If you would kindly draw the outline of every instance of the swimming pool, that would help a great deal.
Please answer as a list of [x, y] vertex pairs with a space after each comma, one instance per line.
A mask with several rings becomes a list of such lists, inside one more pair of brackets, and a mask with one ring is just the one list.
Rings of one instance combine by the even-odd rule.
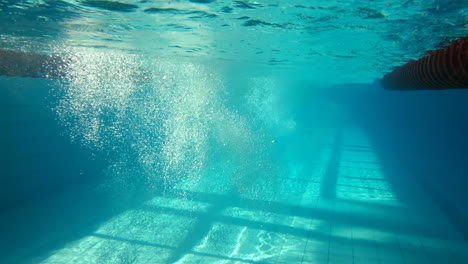
[[5, 263], [400, 263], [463, 263], [468, 261], [467, 188], [466, 90], [389, 92], [381, 87], [379, 79], [388, 71], [466, 34], [467, 9], [462, 1], [287, 1], [216, 1], [212, 0], [162, 1], [29, 1], [0, 1], [0, 68], [2, 165], [0, 191], [0, 262]]

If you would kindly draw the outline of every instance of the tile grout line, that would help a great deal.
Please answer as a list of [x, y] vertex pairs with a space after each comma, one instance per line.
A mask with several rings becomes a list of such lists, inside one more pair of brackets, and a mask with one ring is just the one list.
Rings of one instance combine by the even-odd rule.
[[[307, 237], [305, 246], [303, 252], [301, 262], [302, 264], [304, 261], [304, 257], [306, 253], [307, 246], [309, 242], [310, 236], [310, 231]], [[319, 197], [317, 194], [317, 198], [316, 196], [313, 208], [316, 209], [318, 203]], [[310, 221], [309, 226], [308, 230], [309, 229], [310, 230], [312, 226], [313, 221]]]
[[[351, 239], [352, 257], [352, 263], [355, 264], [355, 257], [356, 259], [355, 252], [354, 235], [354, 225], [352, 225], [350, 226], [351, 230]], [[354, 205], [349, 205], [349, 211], [351, 215], [354, 215]]]
[[327, 263], [331, 262], [330, 261], [330, 253], [332, 233], [333, 228], [335, 220], [336, 215], [335, 206], [335, 200], [337, 199], [333, 199], [332, 202], [332, 213], [333, 211], [332, 217], [330, 223], [328, 237], [328, 242], [327, 259]]

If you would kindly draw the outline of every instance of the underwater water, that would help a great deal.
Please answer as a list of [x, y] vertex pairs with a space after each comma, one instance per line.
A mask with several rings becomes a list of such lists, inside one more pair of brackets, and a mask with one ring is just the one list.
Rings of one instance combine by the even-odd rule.
[[[440, 48], [456, 37], [466, 36], [468, 9], [465, 1], [316, 1], [296, 0], [288, 1], [186, 0], [166, 1], [34, 0], [22, 1], [4, 0], [0, 2], [0, 145], [0, 263], [96, 263], [274, 263], [386, 264], [395, 263], [468, 263], [468, 238], [467, 171], [468, 92], [464, 90], [428, 91], [389, 91], [382, 88], [379, 79], [395, 67], [425, 55], [427, 51]], [[46, 72], [38, 72], [33, 66], [42, 56], [36, 54], [46, 54]]]

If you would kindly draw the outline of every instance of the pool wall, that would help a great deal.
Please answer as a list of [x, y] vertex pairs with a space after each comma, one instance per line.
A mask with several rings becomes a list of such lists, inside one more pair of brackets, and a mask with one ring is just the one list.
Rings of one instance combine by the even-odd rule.
[[[379, 154], [383, 164], [387, 168], [389, 180], [396, 179], [392, 174], [392, 167], [403, 167], [409, 177], [413, 178], [429, 195], [434, 203], [447, 215], [463, 235], [468, 239], [468, 230], [466, 226], [468, 219], [468, 206], [466, 202], [468, 185], [468, 179], [466, 173], [468, 169], [468, 142], [466, 132], [468, 128], [468, 112], [466, 106], [468, 99], [468, 90], [418, 91], [386, 91], [376, 83], [375, 85], [354, 84], [334, 87], [334, 93], [338, 101], [343, 104], [354, 122], [365, 128]], [[401, 198], [409, 202], [414, 198], [410, 195]]]
[[64, 130], [58, 123], [55, 115], [51, 108], [53, 99], [49, 92], [52, 87], [52, 81], [45, 79], [34, 78], [0, 77], [0, 115], [2, 126], [0, 133], [0, 141], [3, 149], [0, 155], [1, 164], [0, 169], [0, 208], [15, 207], [25, 203], [42, 199], [49, 194], [75, 189], [83, 183], [98, 180], [105, 162], [97, 157], [92, 157], [90, 152], [80, 148], [78, 144], [73, 144]]

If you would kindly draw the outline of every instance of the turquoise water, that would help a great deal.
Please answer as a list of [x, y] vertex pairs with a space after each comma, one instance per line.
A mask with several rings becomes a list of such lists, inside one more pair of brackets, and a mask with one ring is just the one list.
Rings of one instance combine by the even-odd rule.
[[[2, 121], [0, 187], [0, 263], [8, 263], [298, 263], [407, 263], [468, 263], [467, 148], [467, 91], [386, 91], [379, 85], [379, 78], [397, 66], [425, 55], [428, 50], [440, 48], [456, 37], [466, 36], [467, 10], [465, 1], [227, 1], [218, 0], [156, 1], [5, 1], [0, 1], [0, 112]], [[34, 54], [50, 54], [61, 59], [47, 68], [61, 73], [44, 79], [46, 74], [29, 70], [38, 58]], [[30, 59], [6, 59], [5, 51], [16, 51]], [[5, 74], [4, 64], [16, 74]]]

